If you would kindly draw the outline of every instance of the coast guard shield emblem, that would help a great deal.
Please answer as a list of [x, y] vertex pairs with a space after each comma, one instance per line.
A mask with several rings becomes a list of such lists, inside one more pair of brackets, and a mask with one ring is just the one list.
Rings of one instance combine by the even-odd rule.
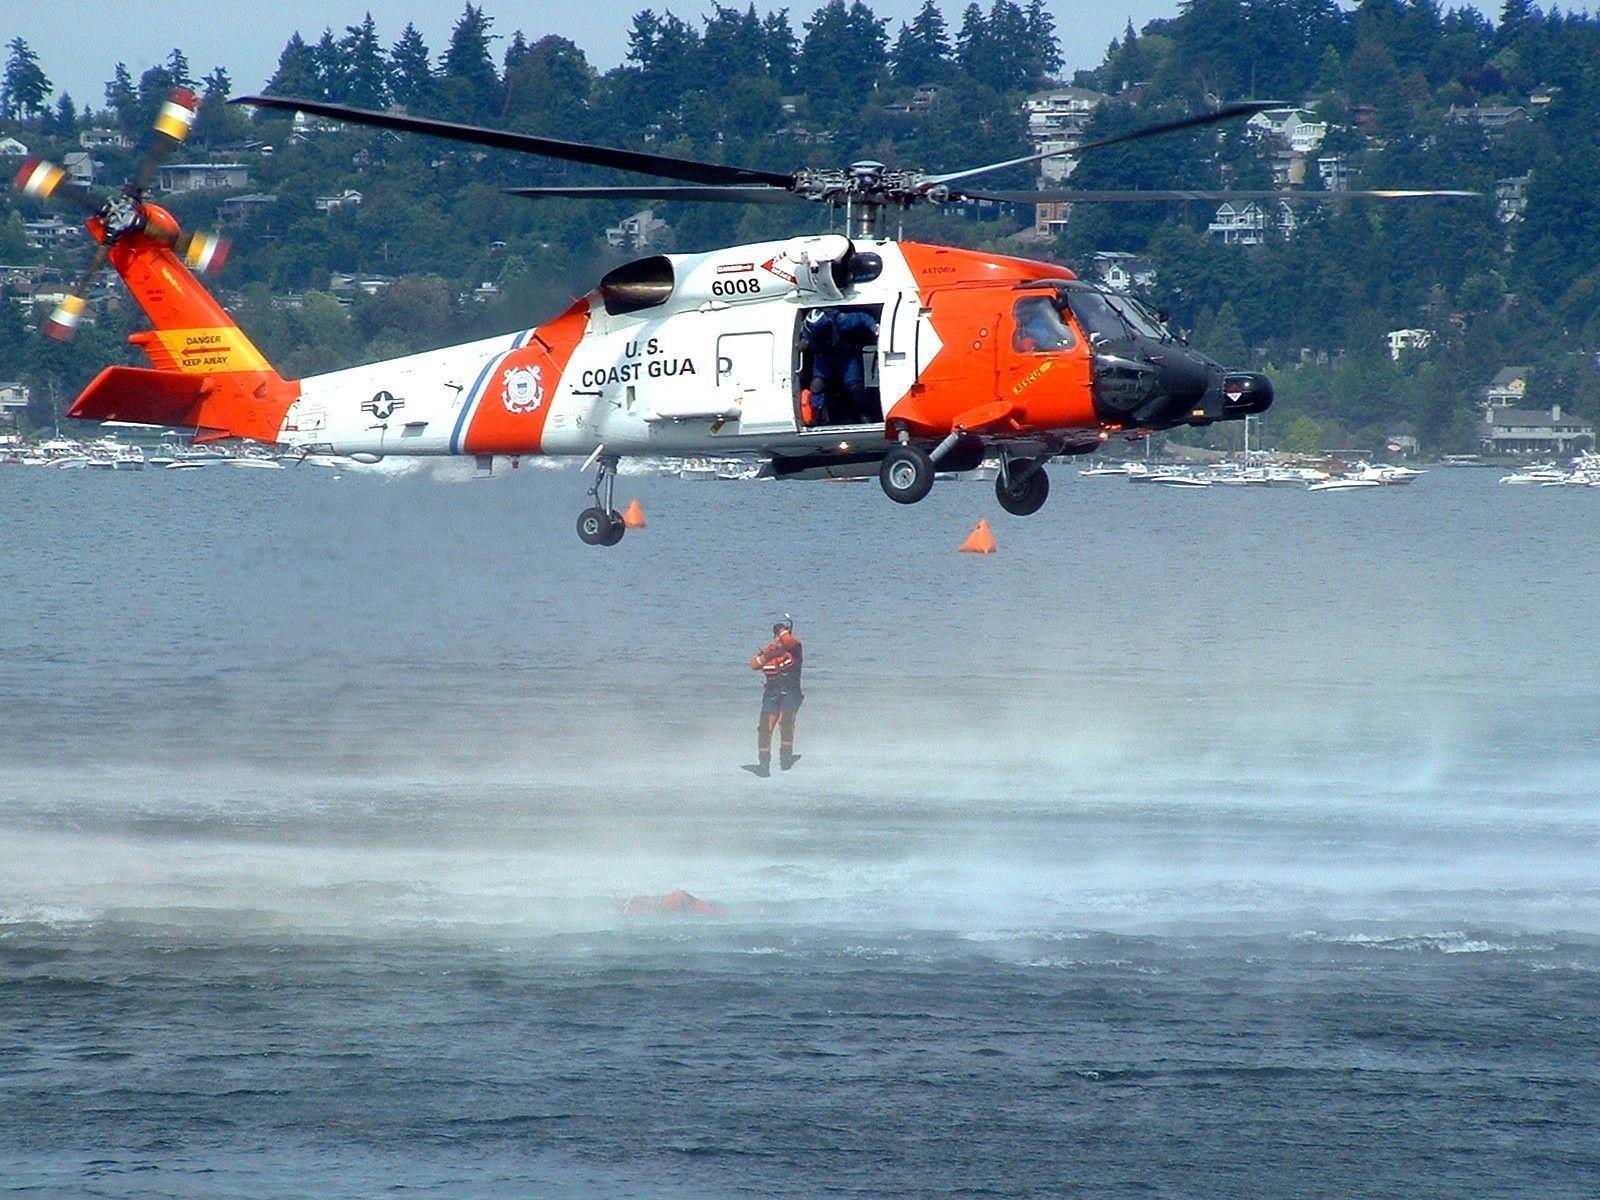
[[511, 413], [520, 414], [535, 411], [542, 405], [544, 397], [540, 366], [518, 367], [509, 371], [505, 377], [503, 399], [505, 408]]

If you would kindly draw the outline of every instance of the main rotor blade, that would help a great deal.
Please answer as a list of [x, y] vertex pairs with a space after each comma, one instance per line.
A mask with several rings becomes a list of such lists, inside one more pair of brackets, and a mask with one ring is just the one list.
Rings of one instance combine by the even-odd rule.
[[964, 198], [1012, 203], [1117, 203], [1248, 200], [1253, 201], [1282, 201], [1288, 203], [1327, 203], [1356, 199], [1472, 198], [1482, 196], [1481, 192], [1458, 190], [1353, 190], [1349, 191], [1259, 190], [1126, 190], [1116, 191], [1094, 190], [1034, 190], [964, 191], [958, 193]]
[[1282, 107], [1277, 102], [1261, 101], [1248, 101], [1228, 105], [1211, 112], [1144, 127], [1114, 136], [1068, 148], [1040, 153], [941, 175], [924, 177], [920, 182], [921, 187], [928, 188], [947, 185], [984, 174], [1064, 156], [1079, 157], [1092, 151], [1127, 142], [1248, 116], [1270, 109]]
[[680, 201], [770, 204], [786, 204], [802, 199], [796, 193], [774, 187], [748, 186], [717, 187], [713, 186], [656, 186], [644, 185], [609, 187], [522, 187], [502, 189], [506, 194], [529, 198], [614, 199], [656, 199]]
[[595, 166], [606, 166], [664, 178], [714, 185], [763, 184], [790, 189], [797, 180], [791, 175], [622, 149], [416, 117], [394, 112], [368, 110], [326, 102], [274, 96], [244, 96], [229, 102], [265, 108], [301, 112], [351, 123], [538, 155]]

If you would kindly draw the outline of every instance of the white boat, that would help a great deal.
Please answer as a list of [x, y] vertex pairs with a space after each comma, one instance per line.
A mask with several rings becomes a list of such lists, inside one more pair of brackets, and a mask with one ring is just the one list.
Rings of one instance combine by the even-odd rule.
[[284, 470], [284, 464], [276, 459], [250, 455], [240, 455], [224, 460], [234, 467], [270, 470]]
[[1182, 488], [1201, 488], [1211, 486], [1211, 480], [1193, 475], [1177, 473], [1153, 474], [1148, 481], [1153, 484], [1167, 487]]
[[1560, 482], [1566, 475], [1552, 464], [1535, 464], [1523, 470], [1502, 477], [1500, 482], [1507, 484], [1530, 484], [1535, 485], [1550, 482]]
[[1108, 476], [1125, 476], [1129, 474], [1131, 464], [1124, 463], [1113, 465], [1099, 465], [1079, 470], [1080, 476], [1085, 477]]
[[1385, 485], [1377, 479], [1365, 477], [1346, 476], [1332, 478], [1309, 484], [1307, 491], [1350, 490], [1364, 488], [1379, 488]]

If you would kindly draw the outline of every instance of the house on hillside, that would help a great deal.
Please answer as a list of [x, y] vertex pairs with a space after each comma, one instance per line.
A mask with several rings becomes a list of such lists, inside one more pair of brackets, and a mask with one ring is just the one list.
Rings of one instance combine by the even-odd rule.
[[1259, 137], [1269, 137], [1281, 142], [1291, 151], [1300, 155], [1310, 154], [1318, 148], [1328, 134], [1328, 124], [1316, 119], [1314, 114], [1305, 109], [1290, 107], [1265, 110], [1255, 114], [1246, 122], [1246, 129]]
[[242, 226], [248, 223], [256, 215], [277, 202], [278, 198], [274, 195], [259, 193], [251, 193], [223, 199], [218, 206], [218, 220], [223, 225]]
[[24, 158], [29, 155], [29, 147], [16, 138], [7, 136], [8, 137], [0, 137], [0, 158]]
[[1480, 443], [1487, 452], [1503, 454], [1527, 454], [1541, 457], [1567, 455], [1578, 449], [1594, 446], [1594, 430], [1591, 424], [1564, 413], [1561, 404], [1552, 404], [1549, 409], [1529, 409], [1521, 406], [1526, 401], [1528, 367], [1504, 367], [1483, 390], [1483, 419], [1479, 427]]
[[362, 192], [351, 189], [345, 189], [340, 194], [319, 196], [314, 199], [314, 206], [317, 211], [326, 213], [347, 207], [360, 207], [364, 198]]
[[85, 151], [74, 151], [66, 154], [61, 161], [62, 167], [67, 171], [69, 180], [78, 187], [93, 188], [96, 180], [96, 164], [89, 153]]
[[1346, 156], [1341, 154], [1323, 155], [1317, 159], [1317, 172], [1324, 190], [1332, 192], [1343, 192], [1349, 190], [1352, 169]]
[[84, 234], [83, 227], [74, 222], [67, 222], [58, 217], [52, 216], [44, 219], [24, 222], [25, 235], [29, 246], [34, 249], [49, 250], [77, 242]]
[[1509, 366], [1501, 369], [1483, 390], [1486, 408], [1509, 408], [1521, 404], [1526, 394], [1529, 368], [1524, 366]]
[[1527, 119], [1529, 110], [1523, 106], [1495, 106], [1476, 105], [1469, 107], [1451, 106], [1446, 115], [1449, 120], [1460, 123], [1476, 123], [1486, 134], [1493, 135], [1501, 132], [1514, 123]]
[[[1028, 134], [1036, 154], [1056, 153], [1079, 145], [1094, 114], [1110, 97], [1087, 88], [1066, 87], [1036, 94], [1024, 101], [1023, 112], [1028, 122]], [[1040, 162], [1040, 177], [1046, 184], [1058, 185], [1069, 177], [1077, 163], [1069, 157], [1061, 156]]]
[[1391, 360], [1398, 361], [1405, 352], [1422, 350], [1427, 348], [1433, 340], [1433, 331], [1428, 329], [1414, 328], [1388, 331], [1385, 336]]
[[669, 224], [656, 218], [652, 210], [646, 209], [624, 219], [617, 225], [606, 229], [606, 239], [611, 246], [635, 251], [650, 248], [665, 248], [670, 245], [673, 231]]
[[124, 150], [132, 147], [132, 139], [121, 129], [87, 128], [79, 132], [78, 139], [79, 144], [86, 152], [93, 153], [107, 149]]
[[156, 190], [163, 193], [180, 193], [203, 190], [232, 190], [249, 186], [248, 168], [242, 163], [173, 163], [164, 165], [158, 170]]
[[1153, 265], [1139, 255], [1126, 252], [1103, 251], [1092, 254], [1093, 271], [1099, 280], [1115, 290], [1126, 291], [1136, 288], [1153, 288], [1156, 282], [1156, 271]]
[[1033, 231], [1037, 236], [1052, 237], [1064, 232], [1067, 228], [1071, 205], [1063, 202], [1042, 202], [1035, 205], [1035, 213]]
[[1217, 209], [1212, 221], [1207, 228], [1207, 234], [1220, 239], [1224, 244], [1257, 245], [1266, 240], [1268, 228], [1275, 228], [1285, 240], [1292, 236], [1298, 222], [1290, 205], [1282, 201], [1250, 202], [1225, 202]]
[[1480, 426], [1480, 441], [1485, 451], [1492, 453], [1534, 455], [1542, 457], [1569, 455], [1580, 449], [1594, 446], [1594, 429], [1591, 424], [1563, 413], [1561, 404], [1554, 404], [1547, 411], [1487, 406], [1485, 419]]
[[1526, 209], [1528, 201], [1527, 190], [1531, 180], [1531, 172], [1522, 175], [1506, 177], [1496, 180], [1494, 193], [1496, 218], [1500, 223], [1509, 224], [1521, 220]]

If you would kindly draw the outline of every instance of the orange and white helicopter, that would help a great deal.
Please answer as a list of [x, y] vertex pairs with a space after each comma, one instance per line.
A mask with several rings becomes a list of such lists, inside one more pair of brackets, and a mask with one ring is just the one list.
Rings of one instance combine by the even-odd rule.
[[[244, 438], [370, 462], [391, 455], [574, 456], [599, 469], [577, 529], [588, 544], [615, 545], [625, 528], [612, 503], [617, 462], [625, 455], [711, 455], [755, 458], [780, 479], [877, 474], [889, 498], [908, 505], [926, 496], [938, 471], [960, 471], [997, 456], [996, 498], [1007, 512], [1027, 516], [1046, 502], [1050, 458], [1090, 451], [1112, 437], [1246, 417], [1272, 404], [1271, 385], [1264, 375], [1228, 371], [1185, 345], [1134, 298], [1084, 283], [1056, 264], [887, 238], [878, 229], [885, 208], [958, 201], [1282, 198], [1282, 192], [1091, 193], [974, 191], [969, 182], [990, 172], [1252, 114], [1270, 105], [1252, 101], [1062, 150], [937, 175], [860, 162], [842, 171], [769, 172], [282, 97], [243, 97], [241, 103], [653, 175], [674, 185], [511, 189], [522, 196], [665, 199], [769, 204], [807, 200], [845, 206], [851, 231], [640, 259], [618, 268], [549, 324], [489, 339], [297, 380], [283, 379], [190, 271], [216, 267], [226, 248], [214, 235], [183, 235], [172, 215], [144, 197], [162, 156], [186, 137], [199, 102], [181, 89], [164, 106], [140, 174], [109, 200], [72, 185], [58, 166], [32, 159], [16, 180], [29, 197], [66, 199], [85, 212], [98, 255], [45, 330], [70, 337], [92, 275], [109, 261], [155, 327], [132, 336], [152, 367], [107, 367], [70, 406], [69, 417], [191, 428], [199, 439]], [[1471, 193], [1342, 193], [1385, 197]]]

